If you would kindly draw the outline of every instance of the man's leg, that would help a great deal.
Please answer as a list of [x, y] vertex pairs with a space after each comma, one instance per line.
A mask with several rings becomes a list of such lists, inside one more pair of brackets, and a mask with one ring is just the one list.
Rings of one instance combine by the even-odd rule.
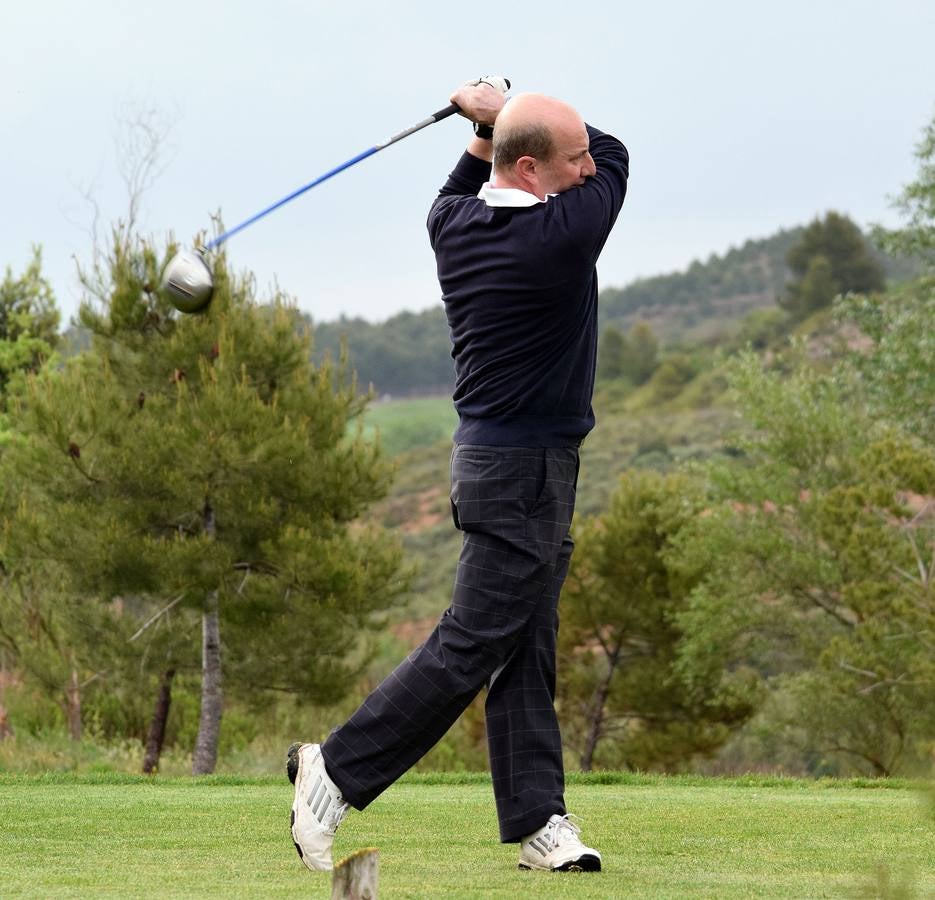
[[491, 678], [486, 703], [486, 726], [501, 842], [517, 842], [543, 825], [552, 814], [565, 815], [564, 778], [561, 737], [554, 705], [559, 594], [566, 575], [573, 548], [572, 538], [566, 537], [558, 560], [553, 568], [549, 588], [512, 654]]
[[451, 604], [431, 636], [383, 681], [346, 723], [334, 731], [321, 747], [327, 771], [349, 803], [361, 810], [421, 758], [440, 739], [482, 687], [510, 655], [553, 586], [555, 566], [572, 516], [566, 500], [554, 500], [556, 474], [567, 482], [576, 469], [576, 451], [557, 451], [568, 458], [556, 473], [555, 451], [468, 447], [457, 447], [452, 458], [452, 498], [457, 524], [465, 533]]

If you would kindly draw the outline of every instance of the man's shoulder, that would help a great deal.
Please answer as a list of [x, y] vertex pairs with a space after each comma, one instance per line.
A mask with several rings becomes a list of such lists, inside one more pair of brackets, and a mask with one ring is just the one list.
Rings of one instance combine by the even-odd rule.
[[485, 202], [475, 195], [465, 194], [441, 194], [436, 197], [431, 206], [428, 219], [431, 228], [432, 223], [446, 221], [452, 217], [457, 217], [458, 221], [480, 218], [489, 208]]

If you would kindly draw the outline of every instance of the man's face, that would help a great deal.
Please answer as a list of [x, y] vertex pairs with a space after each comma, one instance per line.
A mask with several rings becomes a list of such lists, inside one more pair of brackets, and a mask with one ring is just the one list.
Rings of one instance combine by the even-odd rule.
[[589, 138], [583, 121], [576, 117], [564, 117], [552, 125], [552, 131], [554, 142], [554, 151], [549, 161], [536, 160], [536, 170], [542, 199], [549, 194], [561, 193], [573, 187], [583, 184], [586, 178], [595, 175], [596, 166], [589, 152]]

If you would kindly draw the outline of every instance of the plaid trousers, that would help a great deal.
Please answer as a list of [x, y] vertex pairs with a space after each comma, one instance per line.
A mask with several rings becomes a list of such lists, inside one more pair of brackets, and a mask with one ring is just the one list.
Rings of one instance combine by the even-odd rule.
[[321, 747], [327, 771], [352, 807], [363, 809], [433, 747], [485, 685], [488, 689], [485, 709], [490, 762], [502, 842], [515, 842], [545, 824], [552, 813], [564, 814], [564, 778], [560, 732], [554, 706], [558, 599], [574, 546], [569, 533], [574, 508], [578, 466], [578, 448], [519, 448], [457, 444], [451, 459], [451, 504], [455, 525], [464, 533], [451, 604], [428, 639], [405, 659], [371, 694], [345, 724], [335, 729]]

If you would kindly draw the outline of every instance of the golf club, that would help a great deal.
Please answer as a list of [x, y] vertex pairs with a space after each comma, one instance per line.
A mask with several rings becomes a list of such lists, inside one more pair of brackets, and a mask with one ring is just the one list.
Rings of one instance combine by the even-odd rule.
[[[213, 277], [204, 255], [255, 222], [314, 187], [383, 149], [417, 132], [458, 112], [460, 107], [453, 103], [382, 142], [362, 152], [287, 195], [234, 227], [222, 233], [202, 247], [195, 250], [181, 250], [166, 266], [162, 280], [162, 287], [175, 307], [183, 313], [194, 313], [205, 309], [210, 301], [213, 290]], [[504, 77], [487, 75], [477, 79], [473, 84], [487, 84], [505, 93], [510, 89], [510, 81]]]

